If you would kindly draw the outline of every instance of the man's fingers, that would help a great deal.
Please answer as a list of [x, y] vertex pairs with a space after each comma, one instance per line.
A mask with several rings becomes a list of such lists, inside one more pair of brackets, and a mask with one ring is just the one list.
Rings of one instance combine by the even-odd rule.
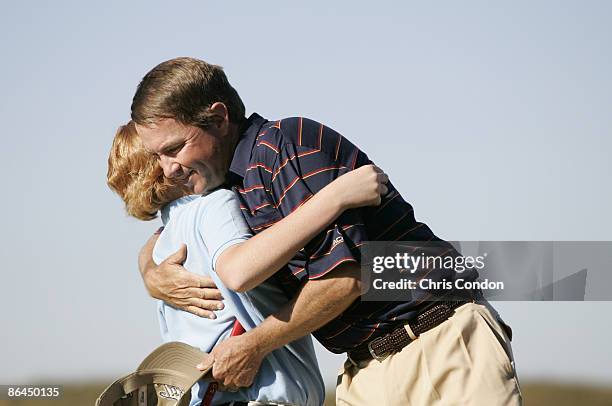
[[247, 376], [240, 376], [238, 381], [237, 382], [237, 386], [240, 387], [247, 387], [251, 386], [254, 380], [254, 376], [250, 375], [245, 375]]
[[232, 392], [238, 392], [239, 388], [231, 386], [226, 386], [222, 384], [219, 384], [219, 388], [217, 388], [221, 391]]
[[215, 300], [219, 301], [223, 300], [223, 297], [221, 291], [215, 288], [205, 288], [191, 287], [186, 289], [187, 297], [200, 298], [198, 299]]
[[221, 291], [215, 288], [205, 288], [199, 290], [202, 291], [202, 295], [200, 296], [202, 299], [215, 300], [223, 300], [223, 295], [222, 297]]
[[388, 183], [389, 179], [387, 174], [383, 172], [384, 173], [379, 173], [378, 177], [379, 182], [384, 183]]
[[181, 244], [181, 246], [178, 251], [177, 251], [171, 255], [167, 258], [166, 258], [165, 262], [182, 265], [186, 259], [187, 255], [187, 248], [185, 244]]
[[214, 363], [214, 356], [211, 354], [206, 354], [205, 358], [195, 367], [202, 371], [208, 369], [212, 367]]
[[198, 307], [202, 309], [212, 311], [219, 310], [223, 309], [224, 305], [223, 302], [215, 300], [207, 300], [196, 298], [192, 298], [190, 299], [189, 300], [189, 305]]
[[201, 295], [197, 297], [209, 299], [221, 299], [222, 297], [213, 280], [209, 277], [197, 274], [191, 272], [187, 272], [183, 275], [186, 284], [191, 287], [197, 288], [201, 292], [206, 292], [206, 297]]
[[384, 184], [380, 184], [379, 189], [380, 195], [383, 196], [387, 194], [388, 192], [388, 187]]
[[197, 281], [197, 286], [201, 288], [216, 288], [216, 285], [212, 279], [212, 278], [205, 276], [201, 275], [193, 274], [196, 278], [195, 280]]
[[191, 305], [184, 307], [183, 310], [203, 318], [215, 319], [216, 315], [212, 312], [193, 305]]
[[380, 173], [384, 173], [384, 171], [380, 168], [374, 164], [371, 164], [371, 165], [376, 172]]
[[[220, 373], [218, 369], [220, 367], [215, 367], [215, 365], [213, 362], [212, 374], [213, 380], [217, 382], [221, 385], [224, 385], [225, 387], [225, 377], [222, 378]], [[210, 353], [214, 355], [214, 348], [212, 353]], [[220, 364], [215, 364], [218, 365]]]
[[181, 284], [185, 289], [187, 297], [191, 297], [212, 300], [222, 300], [223, 296], [214, 283], [211, 278], [196, 274], [185, 270], [181, 275]]
[[189, 298], [193, 298], [209, 300], [220, 301], [224, 299], [217, 289], [204, 289], [193, 287], [184, 289], [184, 297]]

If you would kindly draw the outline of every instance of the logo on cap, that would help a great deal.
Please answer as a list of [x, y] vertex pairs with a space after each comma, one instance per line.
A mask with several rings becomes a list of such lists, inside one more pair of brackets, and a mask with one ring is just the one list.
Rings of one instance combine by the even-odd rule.
[[177, 387], [166, 384], [155, 384], [156, 388], [158, 391], [158, 395], [164, 398], [169, 399], [175, 400], [179, 401], [182, 395], [183, 395], [184, 391]]

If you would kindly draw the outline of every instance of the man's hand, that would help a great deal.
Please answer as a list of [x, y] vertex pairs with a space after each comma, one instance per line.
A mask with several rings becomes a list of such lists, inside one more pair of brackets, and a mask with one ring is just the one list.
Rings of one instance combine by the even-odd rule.
[[[264, 357], [272, 351], [300, 338], [316, 330], [336, 317], [349, 307], [360, 296], [361, 286], [359, 279], [360, 267], [356, 262], [348, 262], [339, 265], [335, 270], [317, 279], [307, 281], [295, 298], [274, 314], [269, 316], [257, 327], [239, 336], [231, 337], [218, 344], [211, 353], [213, 360], [213, 378], [227, 388], [234, 389], [251, 385]], [[202, 370], [211, 363], [209, 359], [196, 367]]]
[[[247, 387], [252, 384], [257, 373], [266, 354], [250, 342], [250, 335], [247, 333], [239, 336], [230, 337], [216, 345], [210, 354], [213, 362], [212, 377], [224, 387], [230, 389], [236, 389], [242, 387]], [[202, 363], [197, 365], [198, 369], [203, 370], [210, 365], [210, 358], [208, 358]]]
[[152, 251], [158, 236], [152, 236], [141, 251], [139, 258], [139, 266], [147, 291], [152, 297], [162, 300], [172, 306], [202, 317], [215, 318], [214, 310], [223, 309], [222, 296], [211, 278], [189, 272], [182, 266], [186, 258], [187, 252], [186, 246], [182, 245], [178, 251], [167, 258], [157, 266], [152, 259]]

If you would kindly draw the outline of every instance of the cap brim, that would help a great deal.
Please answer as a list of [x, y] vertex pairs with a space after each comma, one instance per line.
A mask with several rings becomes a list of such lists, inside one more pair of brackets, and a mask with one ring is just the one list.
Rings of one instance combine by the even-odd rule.
[[[162, 345], [157, 348], [144, 359], [138, 367], [136, 371], [156, 370], [161, 369], [175, 371], [189, 378], [192, 384], [203, 378], [212, 370], [211, 355], [187, 344], [179, 342], [170, 342]], [[210, 366], [204, 370], [198, 370], [195, 366], [201, 363]]]
[[[96, 406], [111, 406], [121, 398], [145, 385], [158, 384], [167, 384], [179, 388], [184, 392], [177, 404], [182, 405], [189, 401], [190, 388], [198, 381], [211, 372], [212, 366], [210, 355], [182, 342], [171, 342], [159, 346], [142, 361], [136, 371], [117, 380], [107, 387], [96, 401]], [[211, 365], [204, 370], [197, 369], [196, 365], [202, 363]]]
[[166, 384], [180, 389], [182, 392], [181, 398], [172, 403], [177, 405], [188, 405], [190, 398], [190, 393], [189, 388], [193, 385], [192, 378], [172, 370], [152, 369], [151, 370], [137, 371], [118, 379], [106, 388], [98, 398], [95, 404], [97, 406], [112, 406], [121, 401], [123, 397], [145, 386], [157, 384]]

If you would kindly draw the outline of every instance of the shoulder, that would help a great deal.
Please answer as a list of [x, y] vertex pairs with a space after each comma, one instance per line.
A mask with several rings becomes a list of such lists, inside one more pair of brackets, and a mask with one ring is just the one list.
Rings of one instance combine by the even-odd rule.
[[242, 223], [243, 216], [240, 203], [238, 198], [232, 190], [224, 189], [218, 189], [210, 193], [199, 198], [192, 203], [190, 212], [190, 217], [198, 229], [204, 227], [211, 229], [220, 230], [226, 222], [235, 223]]
[[261, 130], [255, 142], [251, 161], [271, 163], [275, 161], [284, 150], [294, 150], [298, 148], [303, 151], [312, 150], [334, 153], [340, 143], [342, 136], [334, 130], [320, 122], [306, 117], [296, 116], [268, 122]]
[[236, 197], [235, 193], [231, 189], [223, 188], [219, 188], [206, 195], [203, 195], [201, 198], [202, 201], [208, 203], [220, 201], [225, 201], [235, 199]]
[[218, 209], [226, 207], [238, 203], [238, 198], [232, 190], [221, 188], [202, 196], [192, 203], [199, 211], [213, 209]]

